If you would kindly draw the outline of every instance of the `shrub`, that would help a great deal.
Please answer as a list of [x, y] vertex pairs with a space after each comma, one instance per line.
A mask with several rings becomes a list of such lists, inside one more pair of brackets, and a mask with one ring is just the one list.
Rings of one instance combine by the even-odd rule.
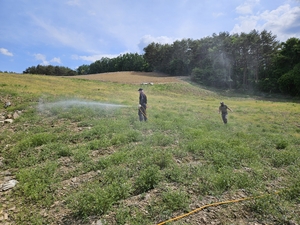
[[273, 155], [271, 156], [272, 164], [274, 167], [278, 167], [292, 165], [299, 161], [300, 158], [298, 150], [291, 150], [293, 149], [289, 150], [274, 151]]
[[164, 175], [169, 181], [174, 182], [181, 183], [185, 181], [183, 180], [186, 180], [184, 169], [184, 168], [179, 167], [176, 164], [169, 167], [165, 170], [164, 171]]
[[69, 196], [68, 203], [69, 208], [71, 208], [75, 212], [77, 216], [85, 218], [91, 215], [102, 215], [108, 211], [115, 202], [113, 200], [110, 194], [104, 189], [98, 186], [93, 186], [80, 191], [80, 192]]
[[151, 218], [147, 218], [147, 215], [143, 212], [137, 207], [132, 207], [131, 210], [131, 216], [126, 224], [135, 225], [148, 225], [153, 223], [153, 219]]
[[43, 205], [50, 206], [53, 200], [53, 189], [55, 188], [55, 184], [60, 180], [56, 173], [58, 167], [57, 163], [52, 162], [42, 166], [36, 168], [22, 169], [17, 173], [17, 180], [19, 180], [20, 184], [18, 189], [24, 197], [30, 201], [42, 204]]
[[55, 142], [53, 143], [48, 144], [42, 149], [45, 149], [48, 154], [46, 155], [45, 156], [45, 160], [48, 157], [56, 158], [63, 157], [67, 157], [72, 155], [72, 152], [70, 148], [64, 144], [63, 143]]
[[152, 157], [148, 160], [150, 161], [147, 160], [147, 163], [152, 164], [156, 164], [161, 169], [167, 168], [167, 167], [173, 163], [172, 156], [173, 155], [165, 151], [158, 149], [157, 152], [153, 153]]
[[29, 208], [25, 206], [21, 206], [23, 207], [19, 208], [20, 212], [18, 214], [14, 214], [10, 215], [15, 221], [16, 224], [32, 224], [39, 225], [46, 224], [50, 224], [49, 221], [45, 221], [45, 218], [40, 214], [38, 210], [34, 210], [33, 208]]
[[148, 138], [147, 142], [152, 145], [155, 146], [167, 146], [173, 143], [174, 142], [174, 138], [171, 136], [166, 135], [162, 133], [156, 133], [154, 134]]
[[73, 151], [73, 155], [75, 162], [87, 162], [91, 160], [90, 156], [89, 155], [89, 150], [83, 146], [84, 147], [81, 147], [77, 149], [75, 150], [77, 151]]
[[161, 178], [161, 176], [159, 168], [157, 165], [152, 165], [140, 171], [140, 173], [136, 179], [134, 186], [136, 195], [137, 194], [140, 194], [144, 192], [146, 192], [154, 188], [159, 182]]
[[117, 224], [122, 225], [126, 224], [126, 223], [131, 217], [130, 210], [131, 212], [130, 208], [127, 207], [123, 205], [120, 205], [116, 211], [116, 220]]
[[281, 195], [284, 196], [285, 199], [289, 201], [294, 201], [298, 203], [300, 203], [300, 176], [298, 175], [299, 176], [295, 178], [289, 186], [289, 187], [282, 192]]
[[85, 218], [92, 215], [102, 215], [106, 213], [110, 209], [112, 205], [116, 203], [120, 200], [128, 197], [130, 190], [130, 185], [126, 182], [114, 182], [104, 187], [100, 186], [99, 183], [93, 183], [89, 184], [85, 187], [82, 188], [79, 192], [69, 196], [68, 200], [67, 200], [69, 208], [75, 211], [77, 216]]
[[185, 211], [188, 209], [189, 203], [189, 197], [187, 193], [182, 190], [174, 190], [176, 191], [171, 190], [167, 190], [162, 193], [162, 205], [164, 209], [173, 212], [171, 211], [181, 210]]
[[285, 205], [285, 203], [281, 198], [280, 200], [279, 195], [272, 194], [274, 195], [268, 195], [264, 197], [255, 199], [256, 200], [252, 201], [248, 204], [249, 209], [256, 214], [257, 218], [263, 222], [269, 224], [271, 220], [273, 224], [286, 224], [286, 217], [285, 215], [287, 214], [288, 210]]
[[28, 135], [28, 137], [20, 141], [17, 146], [19, 150], [19, 151], [23, 151], [29, 149], [27, 148], [32, 148], [36, 147], [41, 146], [44, 144], [46, 144], [55, 141], [56, 137], [55, 138], [54, 134], [48, 133], [38, 133], [36, 134]]
[[276, 145], [276, 149], [284, 149], [288, 146], [288, 142], [284, 140], [281, 140], [277, 142]]

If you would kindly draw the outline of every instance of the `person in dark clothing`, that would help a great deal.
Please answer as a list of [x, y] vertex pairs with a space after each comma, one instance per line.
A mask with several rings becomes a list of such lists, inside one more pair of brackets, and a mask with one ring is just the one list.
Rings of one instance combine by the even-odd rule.
[[145, 93], [144, 93], [142, 88], [141, 88], [138, 90], [140, 94], [139, 97], [139, 108], [138, 113], [140, 122], [141, 121], [147, 121], [147, 116], [146, 112], [147, 104], [147, 97]]
[[219, 109], [219, 113], [222, 113], [222, 119], [225, 125], [226, 123], [227, 125], [227, 116], [228, 112], [227, 110], [231, 111], [232, 113], [232, 111], [228, 106], [223, 103], [225, 102], [221, 102], [220, 105]]

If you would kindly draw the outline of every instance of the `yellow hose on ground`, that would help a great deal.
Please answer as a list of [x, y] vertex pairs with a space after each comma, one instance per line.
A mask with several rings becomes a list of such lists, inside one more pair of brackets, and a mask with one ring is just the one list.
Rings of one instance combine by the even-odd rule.
[[[156, 225], [161, 225], [165, 224], [169, 222], [175, 221], [181, 219], [190, 215], [197, 212], [209, 207], [216, 206], [224, 204], [234, 203], [238, 202], [243, 201], [254, 199], [255, 199], [267, 196], [272, 194], [265, 194], [263, 195], [251, 197], [247, 197], [238, 199], [231, 200], [220, 202], [210, 204], [206, 205], [203, 206], [187, 213], [176, 217], [160, 223]], [[280, 192], [275, 192], [275, 194], [278, 194]]]

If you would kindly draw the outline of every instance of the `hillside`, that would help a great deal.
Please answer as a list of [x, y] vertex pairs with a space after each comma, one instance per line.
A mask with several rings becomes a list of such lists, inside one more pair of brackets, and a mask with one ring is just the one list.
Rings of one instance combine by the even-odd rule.
[[[161, 74], [145, 73], [120, 72], [111, 74], [101, 74], [73, 77], [57, 77], [33, 75], [0, 74], [0, 93], [3, 101], [10, 101], [11, 105], [7, 108], [1, 107], [0, 150], [0, 186], [11, 180], [18, 180], [17, 184], [12, 188], [0, 191], [0, 224], [110, 224], [144, 225], [153, 224], [247, 224], [251, 225], [274, 224], [300, 224], [300, 120], [300, 104], [286, 99], [278, 101], [247, 96], [226, 96], [200, 87], [177, 77], [166, 77]], [[142, 86], [148, 98], [148, 123], [138, 121], [138, 90]], [[228, 116], [228, 124], [223, 124], [218, 110], [221, 100], [232, 109]], [[11, 117], [11, 121], [3, 122]]]
[[108, 73], [94, 74], [88, 75], [72, 76], [72, 78], [79, 78], [84, 79], [101, 81], [110, 82], [114, 82], [130, 84], [136, 84], [151, 83], [155, 84], [172, 83], [177, 83], [182, 81], [179, 79], [183, 77], [172, 77], [162, 73], [148, 72], [110, 72], [112, 73]]

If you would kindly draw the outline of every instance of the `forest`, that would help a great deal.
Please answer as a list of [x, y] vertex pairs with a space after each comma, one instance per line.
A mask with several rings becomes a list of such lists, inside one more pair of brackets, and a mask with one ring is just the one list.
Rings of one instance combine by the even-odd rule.
[[29, 67], [22, 73], [53, 75], [80, 75], [121, 71], [141, 71], [148, 72], [152, 71], [164, 73], [173, 76], [190, 76], [193, 81], [206, 86], [224, 89], [230, 89], [242, 91], [260, 91], [270, 93], [278, 93], [287, 94], [293, 96], [300, 96], [300, 40], [296, 38], [290, 38], [285, 42], [279, 42], [276, 36], [265, 30], [260, 32], [255, 29], [248, 33], [230, 34], [227, 32], [223, 32], [199, 39], [186, 39], [178, 40], [170, 44], [166, 44], [152, 43], [145, 47], [143, 54], [131, 53], [127, 53], [114, 58], [102, 58], [88, 65], [81, 65], [75, 71], [64, 67], [45, 66]]

